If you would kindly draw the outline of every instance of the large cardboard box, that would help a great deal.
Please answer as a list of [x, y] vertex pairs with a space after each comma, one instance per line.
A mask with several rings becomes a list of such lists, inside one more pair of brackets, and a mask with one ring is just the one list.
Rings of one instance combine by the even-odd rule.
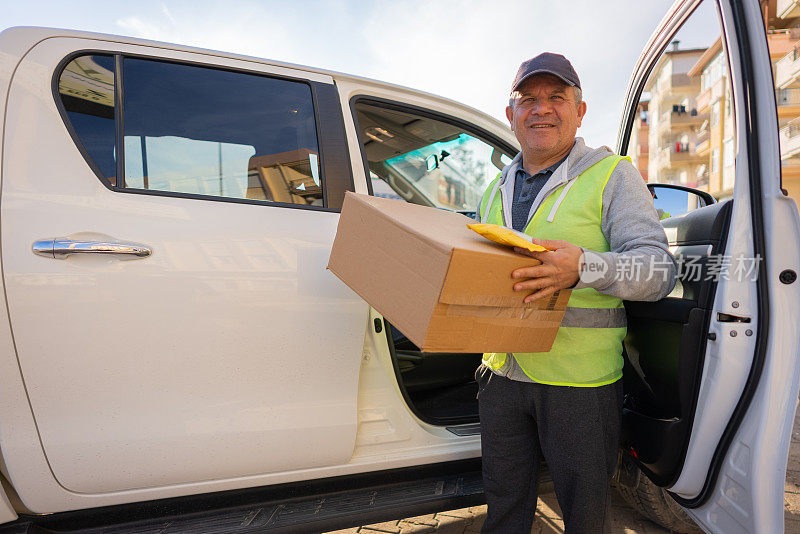
[[513, 291], [511, 273], [515, 268], [537, 264], [537, 260], [514, 253], [511, 249], [488, 241], [465, 226], [473, 220], [458, 213], [392, 200], [347, 192], [328, 267], [339, 278], [425, 352], [537, 352], [550, 350], [565, 310], [570, 291], [563, 290], [549, 298], [528, 304], [522, 303], [526, 293]]

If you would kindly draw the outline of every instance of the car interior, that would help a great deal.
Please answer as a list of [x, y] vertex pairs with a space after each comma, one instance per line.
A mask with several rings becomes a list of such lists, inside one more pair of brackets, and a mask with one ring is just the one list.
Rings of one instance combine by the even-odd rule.
[[[680, 267], [675, 289], [665, 298], [656, 302], [625, 302], [628, 321], [628, 331], [625, 343], [623, 426], [623, 444], [655, 483], [663, 486], [670, 485], [679, 475], [690, 435], [704, 361], [708, 327], [710, 321], [717, 283], [712, 271], [725, 249], [725, 243], [731, 216], [732, 199], [699, 208], [662, 221], [668, 237], [670, 248]], [[748, 318], [728, 316], [718, 320], [747, 322]]]
[[[438, 189], [426, 190], [423, 175], [431, 173], [425, 168], [419, 168], [424, 162], [424, 148], [454, 140], [464, 133], [465, 129], [454, 124], [424, 116], [424, 112], [407, 110], [386, 103], [360, 100], [353, 104], [363, 148], [364, 163], [370, 174], [370, 193], [428, 206], [443, 207]], [[477, 422], [477, 385], [474, 377], [475, 371], [480, 364], [482, 354], [442, 353], [425, 353], [386, 320], [385, 333], [398, 381], [408, 404], [420, 419], [436, 425], [453, 425]], [[493, 140], [496, 144], [492, 153], [493, 167], [487, 172], [490, 179], [495, 177], [504, 164], [499, 161], [500, 153], [513, 154], [513, 149]], [[414, 158], [402, 159], [403, 166], [386, 164], [399, 156], [423, 152], [414, 169]], [[471, 202], [462, 203], [457, 211], [473, 217], [477, 203], [476, 196]]]

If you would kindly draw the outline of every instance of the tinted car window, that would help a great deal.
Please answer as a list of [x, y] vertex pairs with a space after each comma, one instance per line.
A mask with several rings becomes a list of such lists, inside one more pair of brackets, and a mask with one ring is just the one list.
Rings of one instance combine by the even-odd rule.
[[355, 108], [373, 195], [387, 198], [400, 199], [413, 203], [458, 211], [470, 211], [475, 209], [486, 187], [512, 159], [504, 150], [469, 133], [461, 126], [418, 114], [410, 110], [400, 110], [366, 102], [356, 102]]
[[305, 83], [203, 67], [140, 59], [125, 58], [123, 63], [125, 187], [134, 188], [318, 206], [323, 206], [323, 192], [319, 164], [319, 153], [311, 90]]
[[99, 172], [113, 185], [116, 181], [115, 132], [115, 85], [114, 60], [112, 56], [86, 55], [77, 58], [68, 63], [60, 75], [58, 86], [60, 98], [75, 133]]

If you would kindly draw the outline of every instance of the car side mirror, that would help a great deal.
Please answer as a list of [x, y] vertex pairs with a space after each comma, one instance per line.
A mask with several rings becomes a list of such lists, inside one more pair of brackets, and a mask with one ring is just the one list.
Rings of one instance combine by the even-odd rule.
[[661, 220], [672, 217], [679, 216], [695, 209], [716, 203], [716, 199], [710, 194], [706, 192], [684, 186], [668, 184], [652, 184], [648, 183], [647, 186], [653, 197], [654, 205]]

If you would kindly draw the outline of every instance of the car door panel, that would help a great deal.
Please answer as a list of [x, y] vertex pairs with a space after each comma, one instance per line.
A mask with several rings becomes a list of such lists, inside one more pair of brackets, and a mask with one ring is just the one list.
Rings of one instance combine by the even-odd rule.
[[[636, 462], [656, 484], [668, 487], [673, 498], [708, 532], [781, 532], [783, 527], [783, 482], [800, 372], [797, 356], [800, 344], [794, 320], [800, 312], [800, 296], [796, 282], [779, 281], [781, 272], [794, 271], [800, 263], [798, 215], [794, 203], [780, 190], [780, 167], [774, 85], [762, 14], [758, 2], [717, 1], [722, 28], [721, 49], [729, 67], [731, 100], [733, 139], [726, 166], [735, 164], [735, 184], [729, 185], [736, 201], [719, 206], [715, 219], [681, 228], [684, 219], [713, 213], [705, 207], [678, 218], [678, 231], [666, 229], [672, 240], [683, 247], [675, 250], [679, 255], [711, 244], [711, 254], [724, 254], [728, 259], [748, 258], [756, 262], [755, 277], [720, 277], [716, 284], [685, 285], [682, 294], [692, 302], [671, 311], [659, 303], [626, 305], [632, 318], [630, 343], [636, 350], [648, 345], [651, 353], [658, 351], [660, 342], [671, 344], [671, 362], [647, 366], [651, 374], [662, 374], [656, 383], [673, 383], [677, 388], [652, 410], [627, 404], [626, 441], [639, 444], [645, 452]], [[620, 151], [626, 148], [641, 92], [657, 61], [700, 2], [691, 0], [676, 2], [643, 51], [629, 87], [628, 106], [620, 137]], [[693, 420], [688, 438], [677, 455], [674, 446], [662, 447], [657, 439], [674, 439], [686, 408]], [[641, 321], [658, 322], [660, 312], [667, 316], [667, 323], [680, 323], [685, 316], [679, 344], [673, 326], [644, 339]], [[632, 386], [642, 399], [649, 393], [642, 382]], [[647, 437], [660, 428], [661, 438]], [[698, 356], [680, 361], [686, 352]], [[696, 397], [696, 407], [685, 401]]]
[[669, 486], [678, 475], [691, 428], [696, 401], [697, 381], [702, 368], [706, 337], [716, 283], [708, 271], [714, 263], [712, 259], [723, 250], [732, 203], [729, 201], [698, 209], [681, 216], [665, 220], [664, 224], [671, 250], [682, 267], [681, 273], [671, 296], [655, 303], [630, 301], [625, 303], [629, 324], [629, 334], [625, 341], [626, 357], [625, 381], [626, 401], [623, 411], [623, 443], [644, 466], [652, 480], [663, 486]]
[[[367, 306], [325, 269], [339, 214], [332, 210], [306, 209], [111, 191], [98, 180], [67, 133], [48, 88], [56, 65], [73, 50], [91, 48], [153, 55], [153, 49], [58, 37], [44, 41], [27, 55], [16, 72], [9, 97], [4, 153], [2, 221], [3, 267], [11, 320], [20, 366], [44, 450], [56, 480], [68, 491], [100, 493], [249, 476], [346, 463], [355, 444], [357, 385]], [[56, 260], [34, 255], [30, 247], [35, 240], [87, 236], [139, 242], [153, 249], [152, 257], [130, 261], [91, 256]], [[203, 63], [211, 61], [200, 54], [174, 53], [177, 58]], [[306, 74], [275, 67], [277, 74], [307, 79]], [[253, 69], [253, 65], [230, 60], [225, 67]]]

